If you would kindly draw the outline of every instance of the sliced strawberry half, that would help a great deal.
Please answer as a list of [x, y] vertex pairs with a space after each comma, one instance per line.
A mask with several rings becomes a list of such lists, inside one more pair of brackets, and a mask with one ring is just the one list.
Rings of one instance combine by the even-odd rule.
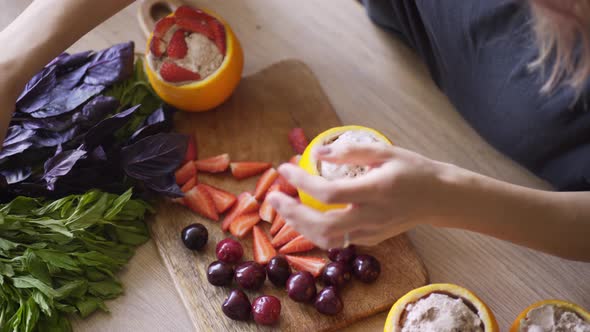
[[269, 204], [267, 200], [264, 200], [260, 207], [259, 214], [260, 218], [264, 221], [271, 223], [274, 219], [276, 214], [276, 212], [273, 207]]
[[203, 21], [207, 21], [211, 19], [212, 19], [212, 17], [199, 9], [193, 8], [187, 5], [183, 5], [179, 7], [178, 7], [174, 13], [174, 17], [177, 19], [181, 19], [182, 18]]
[[254, 213], [258, 216], [258, 210], [260, 206], [257, 200], [253, 196], [253, 195], [247, 192], [245, 192], [237, 196], [237, 202], [225, 217], [222, 223], [222, 230], [227, 231], [230, 227], [230, 226], [239, 215], [243, 214]]
[[257, 212], [252, 212], [250, 213], [242, 214], [236, 217], [234, 221], [231, 224], [229, 229], [232, 235], [241, 239], [246, 236], [249, 232], [260, 220]]
[[285, 255], [286, 259], [292, 267], [299, 271], [306, 271], [311, 273], [314, 277], [318, 277], [321, 273], [327, 262], [322, 258], [318, 257], [306, 256], [301, 256]]
[[283, 176], [279, 175], [275, 181], [273, 185], [274, 186], [275, 184], [278, 188], [278, 190], [290, 196], [294, 197], [298, 195], [298, 192], [296, 187], [295, 187], [286, 180]]
[[195, 212], [203, 216], [212, 220], [218, 221], [219, 217], [213, 200], [207, 189], [203, 185], [199, 184], [185, 194], [185, 202], [188, 207]]
[[285, 224], [286, 222], [284, 218], [277, 213], [272, 223], [270, 230], [270, 234], [273, 236], [278, 233]]
[[294, 228], [289, 225], [284, 225], [281, 229], [274, 237], [271, 242], [274, 247], [277, 248], [287, 243], [295, 238], [300, 235]]
[[230, 163], [230, 156], [227, 154], [222, 154], [217, 156], [195, 161], [195, 165], [198, 170], [211, 173], [217, 173], [225, 171], [229, 167]]
[[185, 183], [182, 185], [181, 190], [181, 191], [185, 193], [187, 192], [197, 185], [198, 181], [198, 179], [196, 175], [195, 175]]
[[268, 190], [275, 180], [279, 177], [279, 173], [274, 168], [270, 168], [266, 170], [258, 180], [256, 184], [254, 195], [257, 200], [262, 201]]
[[208, 21], [209, 28], [213, 35], [213, 40], [222, 55], [225, 56], [226, 52], [226, 31], [224, 25], [216, 19]]
[[218, 213], [222, 213], [226, 211], [234, 205], [237, 200], [236, 196], [231, 193], [215, 187], [206, 184], [202, 184], [209, 192], [214, 202], [216, 209]]
[[150, 50], [151, 54], [158, 58], [162, 57], [166, 50], [166, 42], [161, 39], [157, 37], [153, 36], [153, 37], [150, 41]]
[[175, 23], [175, 18], [171, 17], [165, 17], [156, 22], [153, 33], [153, 36], [162, 39], [166, 34], [172, 27]]
[[196, 140], [194, 136], [195, 135], [189, 135], [188, 143], [184, 161], [193, 161], [197, 159], [198, 152], [197, 149]]
[[176, 23], [180, 28], [190, 32], [202, 34], [209, 39], [213, 41], [215, 40], [215, 36], [206, 20], [196, 20], [185, 18], [180, 18], [176, 20]]
[[262, 265], [266, 265], [277, 253], [275, 249], [271, 244], [270, 240], [267, 234], [258, 226], [253, 226], [253, 251], [254, 261]]
[[160, 74], [163, 79], [169, 82], [177, 83], [175, 82], [195, 81], [200, 80], [201, 78], [199, 73], [196, 73], [184, 68], [177, 65], [175, 63], [166, 61], [162, 65], [160, 69]]
[[295, 238], [280, 248], [279, 253], [283, 254], [287, 254], [303, 252], [309, 251], [315, 248], [315, 244], [301, 235], [300, 235]]
[[302, 155], [298, 154], [293, 156], [289, 159], [289, 163], [293, 164], [298, 165], [299, 161], [301, 157], [301, 156]]
[[183, 185], [197, 174], [197, 170], [193, 162], [189, 161], [190, 162], [187, 162], [180, 168], [175, 172], [176, 183], [179, 185]]
[[289, 141], [295, 152], [299, 154], [302, 154], [309, 143], [309, 142], [302, 128], [294, 128], [289, 132], [288, 137]]
[[230, 166], [232, 174], [236, 179], [243, 179], [260, 174], [272, 167], [272, 163], [260, 162], [231, 162]]
[[178, 29], [173, 35], [170, 41], [166, 50], [168, 57], [174, 59], [181, 59], [185, 58], [188, 52], [188, 47], [185, 39], [185, 35], [186, 31], [182, 29]]

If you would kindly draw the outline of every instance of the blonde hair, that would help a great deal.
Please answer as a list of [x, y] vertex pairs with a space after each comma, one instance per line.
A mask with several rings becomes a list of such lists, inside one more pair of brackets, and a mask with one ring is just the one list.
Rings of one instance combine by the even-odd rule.
[[531, 0], [533, 15], [533, 25], [539, 48], [539, 54], [535, 61], [530, 64], [532, 68], [544, 69], [549, 62], [553, 60], [553, 64], [549, 71], [549, 75], [540, 91], [548, 93], [562, 83], [572, 86], [579, 92], [586, 80], [590, 75], [590, 0]]

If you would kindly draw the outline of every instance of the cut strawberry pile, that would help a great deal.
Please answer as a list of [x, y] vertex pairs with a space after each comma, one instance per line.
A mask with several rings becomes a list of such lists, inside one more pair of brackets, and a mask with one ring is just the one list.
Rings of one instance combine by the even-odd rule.
[[188, 51], [188, 47], [185, 38], [185, 30], [178, 29], [173, 35], [169, 43], [166, 51], [169, 58], [176, 59], [182, 59], [186, 56]]
[[238, 195], [237, 202], [235, 205], [226, 216], [222, 223], [222, 230], [227, 231], [236, 218], [243, 214], [251, 213], [255, 213], [259, 219], [258, 211], [260, 206], [257, 200], [249, 193], [246, 192]]
[[275, 249], [271, 244], [270, 240], [267, 234], [258, 226], [253, 226], [253, 251], [254, 261], [262, 265], [266, 265], [277, 253]]
[[176, 183], [179, 185], [182, 185], [189, 181], [192, 178], [196, 176], [197, 172], [197, 170], [195, 166], [192, 161], [188, 161], [179, 169], [175, 172]]
[[289, 141], [295, 152], [299, 154], [302, 154], [305, 150], [309, 142], [302, 128], [294, 128], [289, 132], [288, 137]]
[[160, 69], [160, 74], [164, 80], [177, 83], [178, 82], [193, 81], [201, 79], [199, 73], [196, 73], [184, 68], [177, 65], [175, 63], [166, 61], [162, 65]]
[[279, 175], [275, 181], [273, 185], [274, 186], [276, 185], [278, 188], [278, 190], [288, 195], [293, 197], [297, 196], [298, 192], [296, 187], [295, 187], [286, 180], [283, 176]]
[[279, 253], [283, 254], [287, 254], [303, 252], [309, 251], [315, 248], [315, 244], [301, 235], [300, 235], [295, 238], [280, 248]]
[[274, 247], [277, 248], [287, 243], [295, 238], [300, 235], [294, 228], [289, 225], [284, 225], [281, 229], [274, 237], [271, 242]]
[[234, 205], [237, 199], [235, 195], [223, 190], [206, 184], [202, 184], [208, 191], [212, 198], [214, 202], [216, 209], [218, 213], [222, 213], [226, 211]]
[[154, 28], [153, 35], [155, 37], [159, 38], [163, 38], [170, 29], [172, 28], [176, 21], [174, 17], [166, 17], [157, 21]]
[[182, 185], [181, 190], [181, 191], [185, 193], [187, 192], [197, 185], [198, 181], [198, 179], [196, 175], [195, 175], [185, 183]]
[[237, 179], [243, 179], [257, 175], [262, 173], [272, 167], [272, 163], [260, 162], [231, 162], [230, 165], [232, 175]]
[[274, 236], [274, 235], [278, 233], [285, 224], [286, 222], [284, 218], [277, 213], [272, 223], [270, 230], [270, 234]]
[[273, 207], [269, 204], [267, 200], [264, 200], [260, 207], [259, 214], [260, 218], [264, 221], [271, 223], [274, 219], [276, 214], [276, 212]]
[[214, 202], [211, 196], [205, 186], [199, 184], [194, 187], [185, 194], [185, 202], [188, 207], [195, 212], [209, 219], [217, 221], [219, 218]]
[[178, 7], [174, 13], [174, 17], [178, 19], [182, 18], [184, 19], [188, 19], [201, 21], [205, 21], [205, 22], [211, 19], [209, 15], [198, 9], [196, 9], [186, 5], [181, 5], [183, 6]]
[[198, 33], [203, 35], [209, 39], [213, 41], [215, 37], [208, 24], [206, 21], [196, 21], [191, 19], [185, 18], [177, 19], [176, 23], [180, 28], [194, 33]]
[[242, 214], [238, 215], [235, 219], [231, 224], [229, 228], [231, 234], [239, 238], [244, 238], [249, 232], [260, 220], [259, 216], [257, 212], [249, 212], [251, 213]]
[[314, 277], [318, 277], [321, 273], [327, 262], [322, 258], [318, 257], [284, 255], [291, 266], [300, 271], [306, 271], [311, 273]]
[[195, 165], [198, 170], [211, 173], [217, 173], [224, 172], [229, 166], [230, 162], [230, 158], [228, 154], [222, 154], [220, 155], [201, 160], [195, 161]]
[[154, 36], [151, 40], [150, 43], [150, 52], [155, 56], [158, 58], [162, 57], [166, 51], [166, 44], [163, 40], [159, 38]]
[[267, 192], [271, 186], [279, 176], [279, 174], [274, 168], [270, 168], [264, 172], [262, 176], [257, 181], [255, 190], [254, 195], [256, 199], [260, 201], [263, 200]]
[[190, 135], [188, 141], [187, 148], [184, 161], [193, 161], [197, 159], [198, 153], [196, 144], [196, 140], [194, 136], [195, 135]]

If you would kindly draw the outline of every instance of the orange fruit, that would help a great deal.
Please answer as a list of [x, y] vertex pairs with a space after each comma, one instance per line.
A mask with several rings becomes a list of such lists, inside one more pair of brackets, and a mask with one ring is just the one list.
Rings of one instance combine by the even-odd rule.
[[[391, 141], [381, 133], [371, 128], [354, 125], [335, 127], [325, 131], [318, 135], [308, 144], [299, 161], [299, 166], [308, 173], [315, 176], [320, 176], [320, 173], [318, 169], [318, 160], [314, 157], [312, 152], [314, 147], [324, 145], [346, 132], [351, 131], [361, 131], [369, 133], [381, 142], [391, 145]], [[303, 191], [299, 190], [299, 196], [302, 203], [320, 211], [325, 211], [333, 209], [343, 208], [347, 204], [326, 204], [316, 199]]]
[[510, 332], [519, 332], [521, 323], [527, 316], [530, 311], [536, 308], [540, 307], [544, 305], [551, 305], [556, 306], [575, 313], [584, 320], [590, 324], [590, 313], [579, 306], [575, 304], [564, 301], [558, 300], [544, 300], [533, 304], [528, 307], [517, 316], [510, 329]]
[[402, 328], [402, 321], [405, 316], [405, 311], [408, 304], [411, 304], [434, 293], [444, 294], [461, 299], [472, 307], [477, 313], [484, 325], [484, 332], [495, 332], [499, 331], [495, 317], [487, 305], [472, 292], [462, 287], [452, 284], [433, 284], [414, 289], [402, 297], [394, 304], [389, 312], [384, 328], [384, 332], [399, 332]]
[[[200, 9], [214, 17], [224, 25], [226, 32], [226, 53], [223, 61], [219, 68], [212, 74], [202, 80], [183, 85], [177, 85], [171, 84], [163, 80], [160, 75], [153, 70], [147, 61], [145, 61], [145, 70], [149, 80], [156, 93], [167, 103], [180, 109], [185, 111], [198, 112], [210, 110], [218, 106], [228, 99], [234, 91], [240, 81], [242, 74], [244, 62], [244, 57], [242, 48], [240, 42], [227, 22], [223, 20], [220, 16], [208, 10]], [[149, 47], [153, 34], [152, 32], [147, 41], [146, 54], [149, 54]], [[168, 16], [173, 16], [173, 13]]]

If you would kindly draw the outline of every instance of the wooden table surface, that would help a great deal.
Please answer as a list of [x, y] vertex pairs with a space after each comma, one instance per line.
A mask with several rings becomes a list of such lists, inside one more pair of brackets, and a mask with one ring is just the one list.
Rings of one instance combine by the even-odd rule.
[[[272, 0], [194, 0], [190, 3], [213, 9], [230, 22], [243, 44], [246, 56], [245, 74], [253, 73], [281, 59], [296, 58], [305, 61], [316, 74], [344, 123], [356, 123], [381, 129], [399, 145], [436, 159], [448, 162], [513, 183], [538, 188], [548, 188], [545, 184], [491, 148], [459, 116], [445, 97], [436, 88], [416, 55], [388, 33], [374, 26], [356, 1], [328, 0]], [[503, 332], [523, 308], [537, 300], [548, 298], [567, 299], [590, 309], [590, 264], [571, 262], [535, 252], [494, 239], [463, 231], [420, 227], [409, 234], [424, 261], [433, 282], [451, 282], [464, 286], [476, 292], [493, 309]], [[77, 320], [74, 325], [80, 331], [191, 331], [191, 324], [153, 243], [149, 242], [141, 247], [121, 276], [126, 287], [126, 295], [108, 303], [111, 314], [98, 313], [83, 321]], [[92, 31], [73, 46], [70, 51], [102, 48], [126, 40], [134, 40], [141, 51], [145, 41], [136, 20], [137, 4], [134, 4]], [[22, 11], [30, 1], [0, 0], [0, 28], [4, 27]], [[350, 330], [376, 331], [381, 329], [386, 315], [382, 314], [354, 325]]]

